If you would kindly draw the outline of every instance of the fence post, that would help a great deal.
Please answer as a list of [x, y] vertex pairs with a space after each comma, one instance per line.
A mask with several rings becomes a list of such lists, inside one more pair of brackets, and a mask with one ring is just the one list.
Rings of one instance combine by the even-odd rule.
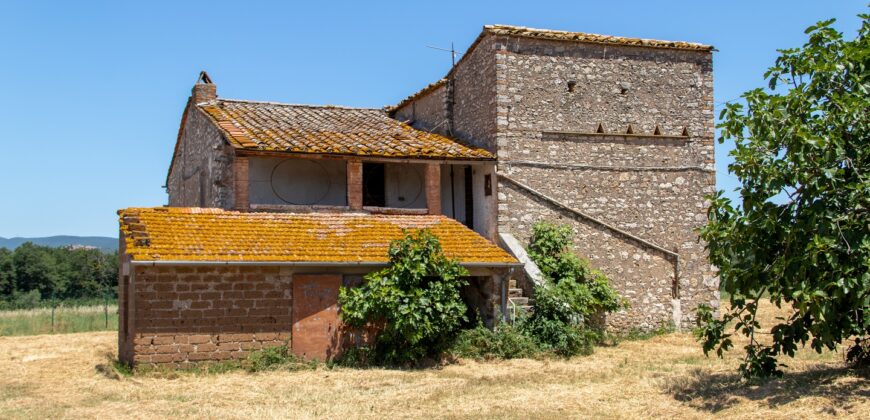
[[108, 329], [108, 308], [107, 310], [108, 302], [108, 291], [106, 287], [104, 287], [104, 307], [105, 325], [104, 329]]
[[56, 292], [52, 291], [51, 298], [51, 325], [52, 333], [55, 333], [55, 310], [56, 304], [55, 297], [55, 293]]

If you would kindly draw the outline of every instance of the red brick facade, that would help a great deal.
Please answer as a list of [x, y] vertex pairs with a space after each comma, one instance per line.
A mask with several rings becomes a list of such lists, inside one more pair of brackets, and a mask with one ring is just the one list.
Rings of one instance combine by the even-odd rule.
[[128, 293], [125, 286], [125, 276], [121, 280], [121, 293], [119, 303], [122, 324], [120, 329], [121, 345], [120, 359], [125, 362], [167, 364], [182, 367], [192, 362], [207, 360], [224, 360], [245, 358], [252, 350], [289, 344], [291, 338], [292, 284], [291, 276], [277, 267], [203, 266], [141, 266], [135, 268]]
[[236, 156], [233, 162], [234, 188], [235, 195], [234, 199], [235, 205], [235, 209], [240, 210], [247, 210], [249, 207], [249, 161], [247, 157], [240, 156]]
[[347, 160], [347, 196], [348, 205], [351, 209], [358, 210], [362, 209], [363, 205], [363, 172], [362, 162], [358, 160]]
[[442, 214], [441, 209], [441, 168], [439, 164], [435, 163], [428, 163], [425, 168], [425, 191], [427, 204], [428, 214]]

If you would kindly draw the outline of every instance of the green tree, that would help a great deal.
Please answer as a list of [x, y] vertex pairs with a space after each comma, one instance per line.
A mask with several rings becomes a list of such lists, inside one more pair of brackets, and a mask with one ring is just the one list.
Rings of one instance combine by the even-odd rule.
[[67, 279], [63, 277], [58, 269], [58, 263], [50, 248], [40, 246], [27, 242], [16, 248], [12, 257], [14, 268], [17, 291], [24, 292], [35, 290], [39, 292], [42, 298], [60, 297], [66, 289]]
[[[700, 311], [698, 332], [706, 353], [715, 350], [719, 355], [732, 346], [728, 324], [734, 320], [734, 331], [749, 337], [745, 359], [740, 368], [745, 377], [761, 377], [781, 374], [777, 357], [784, 354], [792, 357], [798, 347], [808, 345], [815, 350], [832, 349], [846, 340], [854, 340], [859, 348], [866, 348], [870, 330], [870, 232], [870, 161], [870, 125], [868, 121], [870, 106], [870, 49], [868, 15], [860, 15], [862, 25], [855, 40], [844, 40], [842, 34], [831, 28], [833, 18], [806, 29], [810, 39], [802, 48], [782, 50], [774, 65], [765, 74], [769, 89], [754, 89], [741, 96], [747, 104], [729, 103], [720, 114], [720, 144], [729, 139], [736, 145], [731, 155], [735, 161], [728, 168], [739, 180], [740, 205], [735, 205], [720, 192], [711, 198], [708, 224], [701, 230], [712, 263], [718, 266], [722, 290], [730, 294], [730, 306], [719, 320], [708, 310]], [[791, 315], [770, 329], [772, 341], [768, 345], [758, 340], [759, 325], [756, 315], [759, 300], [768, 298], [778, 306], [791, 308]]]
[[12, 252], [6, 248], [0, 248], [0, 300], [5, 296], [10, 296], [15, 289], [14, 274], [12, 262]]
[[469, 274], [458, 262], [444, 256], [438, 239], [428, 230], [423, 229], [394, 242], [389, 247], [389, 267], [367, 275], [362, 285], [350, 288], [341, 287], [339, 298], [342, 320], [351, 327], [362, 328], [372, 325], [379, 328], [371, 356], [374, 362], [390, 364], [414, 362], [428, 355], [437, 355], [452, 342], [459, 330], [460, 323], [465, 320], [466, 306], [460, 297], [460, 290], [467, 282], [463, 277]]

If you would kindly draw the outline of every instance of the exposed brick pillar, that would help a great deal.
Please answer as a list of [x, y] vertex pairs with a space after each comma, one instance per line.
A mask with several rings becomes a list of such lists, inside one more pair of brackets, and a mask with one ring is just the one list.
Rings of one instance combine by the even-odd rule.
[[211, 80], [205, 71], [202, 71], [196, 83], [192, 89], [191, 98], [193, 104], [215, 100], [217, 97], [216, 85]]
[[426, 164], [425, 173], [425, 180], [426, 198], [428, 214], [441, 214], [441, 176], [440, 172], [441, 168], [440, 164], [435, 163]]
[[235, 210], [249, 210], [249, 158], [242, 156], [236, 156], [233, 163]]
[[358, 210], [362, 209], [363, 205], [363, 166], [361, 161], [357, 160], [348, 160], [346, 169], [347, 175], [347, 201], [348, 205], [351, 209]]

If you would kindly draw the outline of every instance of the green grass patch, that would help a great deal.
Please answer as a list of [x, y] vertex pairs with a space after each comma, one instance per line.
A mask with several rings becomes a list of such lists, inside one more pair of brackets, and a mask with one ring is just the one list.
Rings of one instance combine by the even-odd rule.
[[61, 333], [67, 333], [118, 330], [118, 321], [117, 306], [110, 306], [105, 310], [103, 305], [97, 306], [82, 306], [74, 307], [60, 306], [54, 309], [50, 308], [44, 308], [4, 311], [0, 311], [0, 336], [16, 336]]
[[160, 365], [143, 364], [132, 368], [128, 365], [112, 359], [110, 364], [103, 365], [105, 370], [111, 370], [119, 376], [133, 376], [172, 379], [185, 375], [202, 376], [216, 375], [240, 371], [251, 373], [274, 371], [295, 371], [315, 369], [322, 364], [316, 360], [308, 361], [303, 361], [291, 353], [287, 346], [276, 346], [252, 352], [244, 360], [212, 361], [204, 361], [182, 368], [176, 368]]

